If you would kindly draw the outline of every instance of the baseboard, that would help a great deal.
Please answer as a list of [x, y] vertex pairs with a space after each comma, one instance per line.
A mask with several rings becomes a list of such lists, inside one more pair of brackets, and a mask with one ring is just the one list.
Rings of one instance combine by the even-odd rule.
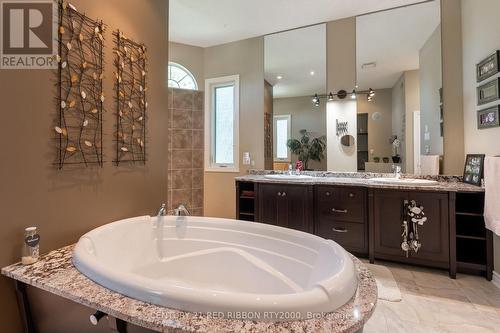
[[493, 271], [492, 279], [492, 283], [498, 288], [500, 289], [500, 274], [495, 271]]

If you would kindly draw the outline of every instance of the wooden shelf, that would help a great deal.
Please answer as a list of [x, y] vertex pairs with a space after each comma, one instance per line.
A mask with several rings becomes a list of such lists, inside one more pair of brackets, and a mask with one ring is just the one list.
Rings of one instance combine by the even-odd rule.
[[485, 264], [475, 263], [469, 262], [457, 261], [457, 268], [460, 269], [465, 269], [482, 271], [486, 271], [486, 266]]
[[483, 217], [483, 214], [482, 213], [478, 213], [464, 212], [456, 212], [456, 215], [466, 216], [470, 216]]
[[253, 196], [245, 196], [241, 195], [240, 198], [241, 199], [250, 199], [254, 200], [256, 198]]
[[485, 241], [486, 239], [486, 237], [477, 236], [465, 235], [461, 235], [457, 234], [456, 236], [457, 238], [466, 239], [480, 240]]
[[253, 216], [256, 214], [249, 212], [239, 212], [240, 215], [249, 216]]

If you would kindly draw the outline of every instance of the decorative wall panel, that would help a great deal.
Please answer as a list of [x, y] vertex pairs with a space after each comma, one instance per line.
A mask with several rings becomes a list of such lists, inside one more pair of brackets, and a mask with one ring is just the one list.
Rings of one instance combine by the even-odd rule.
[[147, 106], [146, 93], [147, 89], [146, 80], [146, 48], [144, 44], [140, 44], [129, 39], [120, 31], [116, 31], [113, 33], [115, 40], [115, 71], [116, 107], [116, 153], [115, 162], [117, 165], [123, 162], [140, 162], [145, 164], [146, 160], [146, 112]]
[[59, 116], [54, 129], [57, 136], [56, 140], [58, 149], [57, 162], [59, 170], [69, 164], [83, 164], [87, 166], [91, 164], [102, 166], [103, 162], [102, 131], [102, 122], [104, 95], [102, 86], [103, 72], [103, 49], [104, 39], [103, 35], [105, 27], [102, 21], [93, 20], [78, 12], [65, 2], [59, 2], [59, 22], [58, 35], [59, 47], [57, 59], [58, 63], [58, 88], [57, 101], [59, 109]]

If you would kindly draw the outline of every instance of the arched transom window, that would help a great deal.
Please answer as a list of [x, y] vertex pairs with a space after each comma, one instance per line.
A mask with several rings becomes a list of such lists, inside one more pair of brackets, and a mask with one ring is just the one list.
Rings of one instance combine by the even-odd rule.
[[197, 90], [198, 88], [196, 81], [192, 73], [182, 65], [173, 62], [169, 62], [168, 67], [168, 87], [174, 88], [194, 90]]

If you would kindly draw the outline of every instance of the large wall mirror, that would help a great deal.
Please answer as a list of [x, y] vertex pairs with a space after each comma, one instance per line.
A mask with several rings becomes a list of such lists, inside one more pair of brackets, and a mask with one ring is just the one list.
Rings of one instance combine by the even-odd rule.
[[377, 172], [390, 172], [395, 165], [400, 165], [403, 172], [419, 174], [439, 174], [443, 158], [443, 111], [442, 86], [441, 41], [440, 6], [439, 0], [356, 17], [356, 34], [357, 90], [375, 89], [376, 94], [372, 101], [358, 97], [357, 102], [357, 159], [358, 171]]
[[311, 95], [326, 93], [326, 24], [321, 24], [269, 35], [264, 37], [264, 60], [266, 95], [266, 110], [272, 110], [272, 141], [273, 147], [272, 168], [278, 170], [287, 170], [290, 163], [295, 166], [295, 162], [299, 159], [306, 163], [305, 168], [311, 170], [326, 170], [326, 123], [326, 108], [324, 103], [317, 108], [311, 101]]

